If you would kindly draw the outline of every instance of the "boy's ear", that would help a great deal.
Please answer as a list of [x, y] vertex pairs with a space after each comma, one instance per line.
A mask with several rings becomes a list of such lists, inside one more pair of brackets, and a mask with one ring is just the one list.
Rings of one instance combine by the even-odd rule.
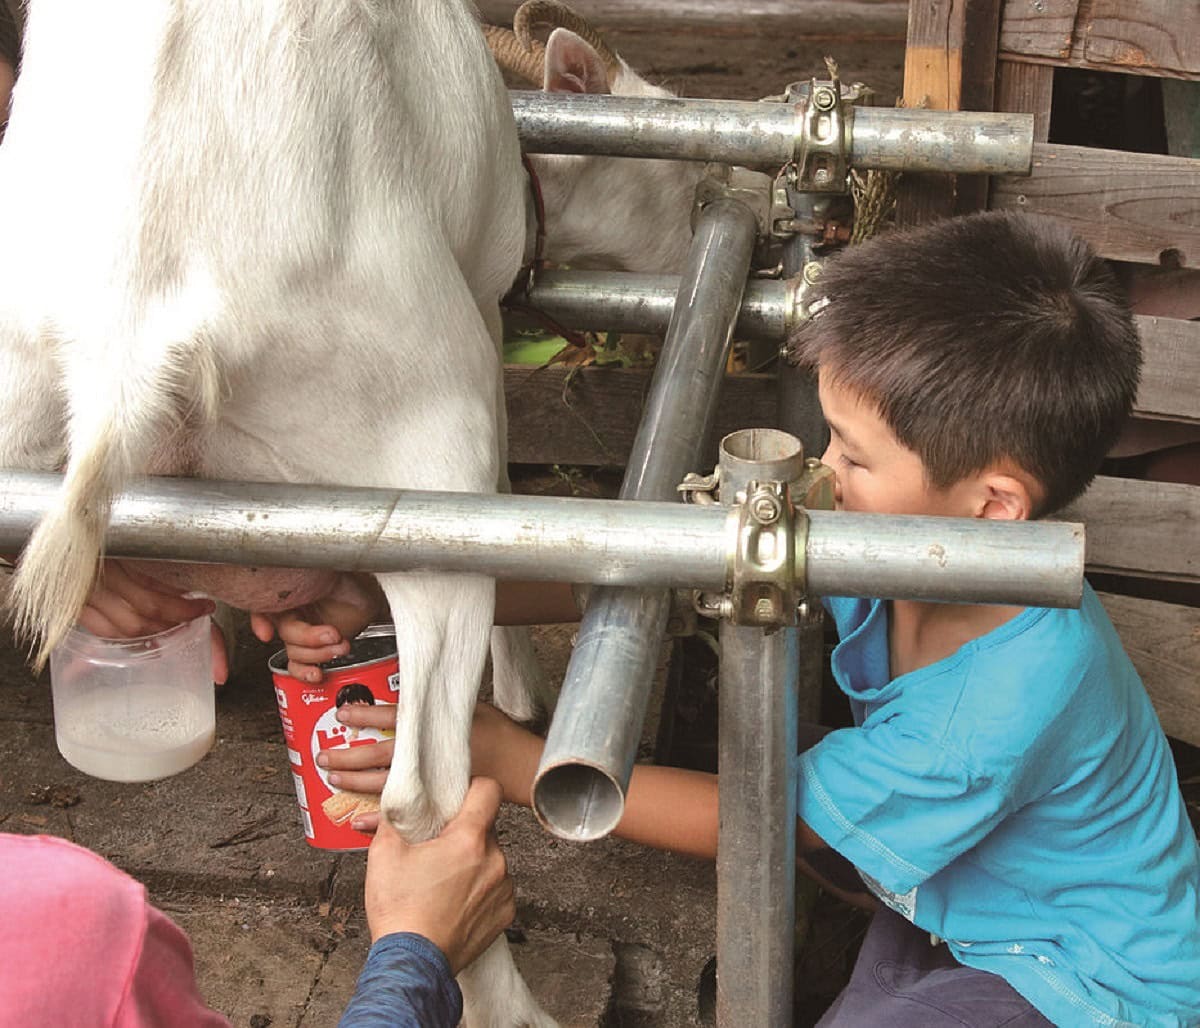
[[991, 469], [980, 476], [979, 485], [977, 517], [1000, 520], [1030, 520], [1036, 507], [1036, 502], [1040, 495], [1040, 487], [1031, 477], [1019, 469], [1008, 467]]

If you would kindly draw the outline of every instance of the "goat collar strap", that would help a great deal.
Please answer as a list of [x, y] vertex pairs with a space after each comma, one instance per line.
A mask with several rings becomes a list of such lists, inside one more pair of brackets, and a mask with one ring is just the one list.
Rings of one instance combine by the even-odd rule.
[[545, 267], [546, 261], [544, 256], [546, 235], [545, 226], [545, 205], [540, 182], [528, 155], [522, 154], [522, 160], [529, 182], [529, 194], [535, 219], [534, 248], [532, 256], [520, 270], [513, 287], [502, 303], [510, 311], [526, 314], [554, 333], [564, 338], [571, 347], [586, 348], [589, 342], [584, 334], [566, 328], [550, 316], [529, 304], [529, 295], [537, 273]]
[[522, 268], [517, 280], [519, 288], [527, 295], [537, 272], [543, 269], [545, 265], [546, 220], [544, 199], [539, 179], [528, 155], [522, 153], [522, 160], [529, 182], [529, 190], [532, 203], [535, 223], [533, 255]]

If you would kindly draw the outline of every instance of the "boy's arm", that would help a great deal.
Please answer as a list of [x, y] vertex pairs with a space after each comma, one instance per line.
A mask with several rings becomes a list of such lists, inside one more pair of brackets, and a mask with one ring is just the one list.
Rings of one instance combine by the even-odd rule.
[[[636, 765], [633, 770], [623, 815], [614, 832], [618, 837], [647, 846], [711, 860], [716, 859], [718, 836], [718, 775], [658, 765]], [[472, 772], [498, 780], [507, 801], [531, 807], [531, 787], [544, 745], [543, 740], [522, 728], [493, 707], [478, 704], [472, 730]], [[803, 822], [797, 821], [797, 867], [828, 891], [850, 904], [874, 911], [877, 905], [853, 867]]]
[[[718, 833], [718, 776], [696, 771], [652, 765], [636, 765], [633, 771], [622, 818], [614, 832], [617, 836], [647, 846], [711, 860], [716, 858]], [[483, 703], [476, 705], [471, 737], [472, 773], [497, 780], [506, 801], [531, 807], [531, 787], [545, 742], [520, 726], [495, 708]], [[869, 909], [877, 906], [852, 866], [804, 823], [797, 821], [797, 863], [800, 870], [847, 903]], [[344, 751], [334, 750], [322, 754], [323, 763], [337, 771], [335, 785], [360, 791], [381, 791], [386, 772], [377, 768], [390, 759], [392, 742], [373, 747], [365, 746]], [[365, 727], [387, 717], [376, 707], [346, 705], [337, 714], [344, 723]], [[378, 816], [368, 815], [353, 825], [359, 830], [373, 830]]]

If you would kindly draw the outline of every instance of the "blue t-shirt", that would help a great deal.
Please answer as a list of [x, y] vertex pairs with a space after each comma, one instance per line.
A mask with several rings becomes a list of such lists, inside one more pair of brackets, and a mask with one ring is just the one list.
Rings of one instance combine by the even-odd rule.
[[1059, 1025], [1200, 1025], [1200, 851], [1186, 814], [1168, 745], [1144, 689], [1095, 593], [1086, 585], [1081, 610], [1029, 609], [941, 661], [893, 679], [890, 675], [886, 602], [862, 599], [827, 599], [842, 639], [833, 654], [833, 674], [850, 700], [857, 727], [835, 731], [799, 758], [798, 815], [832, 847], [853, 862], [878, 897], [921, 928], [945, 940], [957, 961], [1003, 977], [1045, 1016]]
[[339, 1028], [454, 1028], [461, 1020], [463, 1009], [462, 994], [444, 955], [432, 942], [414, 933], [394, 933], [382, 937], [373, 944], [358, 980], [355, 993], [339, 1021]]

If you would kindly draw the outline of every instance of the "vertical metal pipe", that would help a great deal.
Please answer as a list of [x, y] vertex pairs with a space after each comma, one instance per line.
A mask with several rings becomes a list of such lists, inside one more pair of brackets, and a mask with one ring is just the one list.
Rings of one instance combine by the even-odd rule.
[[[815, 377], [808, 371], [781, 360], [778, 377], [778, 427], [800, 439], [807, 455], [818, 456], [824, 451], [827, 431], [818, 400]], [[823, 669], [823, 618], [820, 609], [802, 617], [799, 626], [782, 630], [799, 635], [799, 670], [801, 681], [798, 699], [798, 715], [802, 721], [816, 723], [819, 719], [820, 694]], [[785, 277], [802, 281], [800, 295], [802, 304], [811, 299], [808, 293], [812, 284], [804, 280], [806, 267], [812, 275], [816, 260], [811, 237], [802, 233], [792, 238], [784, 247], [783, 260]], [[797, 220], [809, 222], [823, 220], [829, 200], [825, 195], [788, 190], [788, 199]]]
[[[718, 748], [720, 813], [717, 864], [717, 1028], [747, 1025], [784, 1026], [792, 1021], [795, 907], [795, 828], [796, 806], [793, 771], [797, 746], [797, 687], [800, 638], [795, 630], [768, 631], [720, 622], [719, 733]], [[795, 437], [771, 430], [749, 430], [728, 435], [721, 445], [720, 500], [729, 505], [750, 479], [794, 481], [803, 471], [803, 451]]]
[[[532, 790], [534, 811], [548, 830], [564, 838], [583, 841], [607, 835], [620, 820], [647, 704], [655, 661], [667, 619], [670, 592], [594, 587], [581, 624]], [[671, 500], [684, 475], [697, 467], [712, 424], [734, 324], [742, 297], [757, 228], [751, 209], [734, 199], [721, 198], [708, 203], [699, 214], [672, 317], [619, 496], [626, 500]]]
[[[811, 373], [782, 361], [779, 370], [779, 391], [778, 395], [779, 427], [800, 439], [807, 454], [818, 457], [825, 449], [826, 429], [817, 396], [816, 383]], [[787, 279], [801, 279], [801, 303], [811, 302], [813, 284], [803, 280], [806, 268], [816, 262], [812, 237], [802, 233], [789, 240], [783, 248], [783, 272]], [[824, 219], [829, 200], [825, 195], [788, 190], [789, 203], [798, 221], [812, 222]]]

